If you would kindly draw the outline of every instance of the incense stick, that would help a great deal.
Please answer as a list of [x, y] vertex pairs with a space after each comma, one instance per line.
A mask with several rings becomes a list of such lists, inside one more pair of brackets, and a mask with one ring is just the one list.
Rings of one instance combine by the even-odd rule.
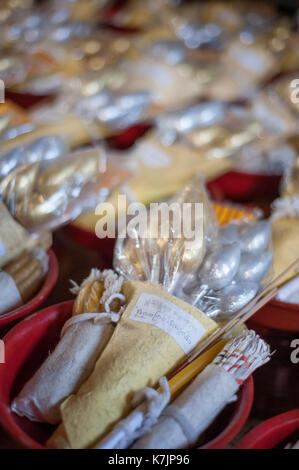
[[226, 329], [226, 333], [228, 333], [233, 329], [237, 327], [241, 324], [245, 322], [255, 313], [273, 298], [277, 295], [279, 289], [275, 288], [272, 290], [265, 296], [249, 311], [238, 320], [237, 323], [232, 326], [227, 330]]
[[277, 286], [278, 283], [290, 270], [295, 269], [296, 266], [299, 265], [299, 258], [298, 258], [292, 263], [265, 287], [263, 291], [264, 292], [270, 288]]
[[204, 344], [192, 354], [188, 358], [185, 364], [189, 364], [191, 362], [196, 358], [211, 345], [226, 333], [227, 335], [230, 331], [238, 326], [243, 323], [255, 313], [277, 294], [278, 290], [276, 288], [272, 290], [244, 314], [243, 310], [236, 316], [221, 328], [215, 332], [212, 336], [210, 336]]

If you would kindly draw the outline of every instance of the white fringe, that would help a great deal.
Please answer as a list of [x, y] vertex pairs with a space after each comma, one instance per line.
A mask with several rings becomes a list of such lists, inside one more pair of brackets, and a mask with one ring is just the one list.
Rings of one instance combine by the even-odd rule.
[[[115, 271], [109, 269], [101, 271], [97, 268], [93, 268], [90, 273], [88, 277], [82, 282], [80, 286], [72, 280], [70, 280], [72, 287], [69, 291], [75, 295], [77, 295], [79, 292], [87, 283], [92, 282], [100, 281], [104, 283], [104, 291], [102, 296], [100, 300], [102, 304], [110, 303], [111, 296], [121, 293], [122, 286], [124, 281], [123, 277], [118, 275]], [[117, 297], [124, 301], [126, 299], [122, 297]]]
[[228, 342], [214, 360], [213, 363], [222, 367], [235, 377], [238, 382], [246, 380], [256, 369], [270, 360], [271, 353], [269, 345], [252, 330], [242, 332], [238, 337], [237, 337]]

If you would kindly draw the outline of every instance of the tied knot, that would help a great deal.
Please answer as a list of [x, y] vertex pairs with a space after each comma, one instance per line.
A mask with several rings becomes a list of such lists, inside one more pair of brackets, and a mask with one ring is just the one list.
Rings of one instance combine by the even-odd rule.
[[121, 449], [129, 447], [135, 440], [147, 433], [158, 420], [170, 400], [171, 395], [168, 382], [166, 377], [162, 377], [159, 382], [161, 391], [148, 387], [136, 393], [133, 398], [132, 404], [135, 408], [129, 415], [128, 417], [122, 420], [114, 427], [113, 431], [100, 442], [96, 448], [107, 449]]

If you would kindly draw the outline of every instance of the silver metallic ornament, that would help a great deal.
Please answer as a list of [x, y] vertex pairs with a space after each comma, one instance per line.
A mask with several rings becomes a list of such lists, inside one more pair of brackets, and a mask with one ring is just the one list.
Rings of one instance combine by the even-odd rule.
[[130, 93], [122, 95], [116, 95], [112, 101], [112, 102], [99, 109], [96, 115], [97, 120], [105, 124], [113, 127], [122, 128], [129, 126], [141, 119], [143, 114], [151, 102], [151, 95], [147, 92], [138, 92], [134, 93]]
[[232, 281], [238, 270], [240, 262], [240, 247], [238, 243], [234, 243], [230, 245], [221, 245], [217, 247], [207, 256], [199, 273], [199, 276], [202, 283], [212, 289], [217, 290], [221, 289], [227, 285]]
[[3, 142], [8, 140], [13, 139], [20, 135], [30, 132], [35, 129], [35, 125], [32, 123], [25, 123], [18, 126], [13, 127], [9, 128], [3, 132], [0, 136], [0, 142]]
[[224, 116], [226, 106], [223, 102], [217, 101], [211, 101], [207, 103], [202, 103], [178, 110], [163, 113], [157, 116], [156, 123], [159, 136], [164, 143], [172, 144], [179, 136], [187, 133], [194, 129], [212, 125], [221, 121]]
[[239, 231], [240, 240], [242, 251], [252, 253], [256, 253], [261, 252], [266, 250], [268, 246], [271, 232], [271, 226], [269, 220], [263, 220], [251, 225], [241, 227]]
[[269, 252], [264, 252], [262, 253], [243, 253], [240, 262], [240, 266], [235, 278], [235, 282], [244, 281], [248, 281], [253, 282], [260, 283], [266, 274], [270, 267], [273, 258], [273, 254]]
[[102, 92], [86, 97], [80, 99], [74, 106], [75, 111], [77, 112], [88, 120], [94, 120], [113, 127], [120, 128], [126, 127], [142, 119], [143, 114], [151, 102], [151, 95], [147, 92], [139, 92], [122, 94], [114, 93], [108, 90], [103, 90]]
[[228, 224], [221, 227], [220, 226], [218, 239], [219, 243], [225, 245], [235, 243], [239, 241], [239, 237], [238, 228], [235, 224]]
[[48, 161], [60, 157], [66, 150], [66, 145], [64, 139], [59, 136], [44, 136], [46, 137], [41, 137], [25, 145], [18, 146], [1, 156], [0, 157], [0, 179], [4, 178], [12, 171], [21, 165], [29, 164], [41, 161]]
[[259, 288], [259, 284], [255, 282], [237, 282], [239, 283], [234, 283], [224, 288], [221, 292], [221, 300], [219, 305], [220, 311], [220, 316], [229, 316], [239, 311], [253, 299], [257, 293]]

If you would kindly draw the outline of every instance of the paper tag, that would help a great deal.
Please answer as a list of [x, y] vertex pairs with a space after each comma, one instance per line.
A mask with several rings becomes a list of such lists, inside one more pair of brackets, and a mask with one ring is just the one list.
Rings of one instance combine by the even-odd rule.
[[4, 257], [7, 253], [6, 249], [1, 239], [0, 240], [0, 258]]
[[206, 332], [206, 329], [202, 326], [200, 322], [191, 315], [171, 302], [151, 294], [142, 293], [132, 311], [130, 317], [131, 319], [145, 323], [154, 325], [168, 334], [173, 338], [186, 354], [192, 351]]
[[0, 271], [0, 314], [5, 313], [19, 306], [23, 303], [20, 293], [17, 287], [13, 278], [9, 274], [4, 271]]

